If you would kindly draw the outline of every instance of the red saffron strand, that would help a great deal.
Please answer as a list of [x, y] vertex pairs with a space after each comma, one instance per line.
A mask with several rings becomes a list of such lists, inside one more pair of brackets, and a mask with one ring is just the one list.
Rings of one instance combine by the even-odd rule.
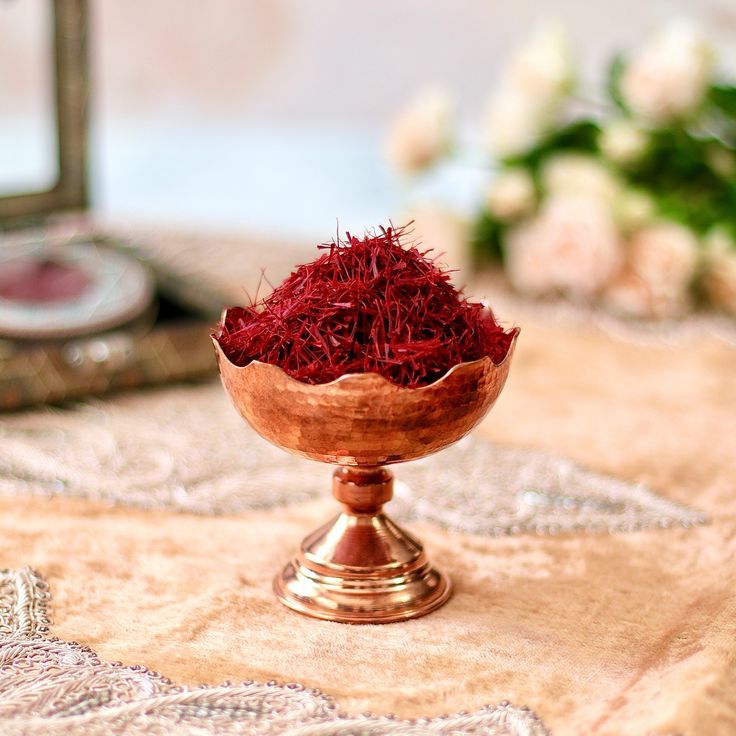
[[317, 247], [326, 251], [311, 263], [300, 266], [268, 296], [246, 307], [230, 308], [216, 338], [231, 362], [243, 366], [254, 360], [277, 365], [297, 380], [312, 384], [326, 383], [348, 373], [374, 372], [401, 386], [416, 387], [433, 383], [455, 365], [487, 356], [499, 364], [508, 354], [514, 333], [499, 326], [490, 310], [482, 304], [468, 301], [450, 282], [450, 272], [439, 267], [427, 252], [403, 243], [409, 226], [380, 228], [361, 239], [349, 234]]

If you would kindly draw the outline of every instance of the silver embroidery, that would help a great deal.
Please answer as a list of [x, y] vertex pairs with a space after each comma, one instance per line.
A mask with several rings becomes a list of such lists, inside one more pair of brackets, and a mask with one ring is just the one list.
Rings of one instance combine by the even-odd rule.
[[[0, 425], [3, 453], [0, 459], [0, 493], [80, 496], [147, 508], [167, 508], [206, 514], [233, 513], [310, 500], [324, 494], [329, 486], [329, 468], [287, 454], [259, 438], [231, 409], [219, 384], [172, 388], [119, 397], [104, 403], [83, 404], [72, 410], [53, 409], [8, 417]], [[539, 451], [499, 447], [471, 437], [436, 455], [396, 467], [396, 498], [389, 511], [404, 521], [421, 519], [470, 533], [492, 535], [532, 532], [543, 534], [566, 532], [627, 531], [651, 527], [688, 526], [706, 521], [705, 516], [637, 485], [581, 469], [569, 460]]]
[[347, 736], [351, 734], [398, 736], [418, 736], [422, 734], [484, 734], [490, 736], [544, 736], [549, 733], [539, 718], [528, 709], [505, 702], [472, 712], [430, 719], [409, 720], [366, 714], [357, 717], [342, 712], [334, 700], [314, 689], [295, 684], [261, 683], [249, 682], [192, 688], [177, 686], [161, 675], [141, 667], [104, 662], [90, 648], [41, 635], [47, 626], [48, 585], [33, 570], [26, 569], [0, 571], [0, 608], [4, 611], [0, 636], [0, 733], [7, 736], [41, 733], [51, 736], [89, 736], [107, 734], [142, 736], [177, 734], [204, 736], [246, 734], [273, 736]]
[[[44, 410], [8, 417], [0, 426], [0, 493], [78, 496], [147, 508], [165, 508], [206, 514], [233, 513], [319, 498], [329, 487], [329, 468], [288, 455], [259, 438], [231, 409], [220, 385], [213, 383], [191, 387], [178, 387], [119, 397], [104, 403], [83, 404], [72, 410]], [[704, 523], [705, 516], [660, 496], [641, 486], [582, 469], [567, 459], [538, 451], [499, 447], [470, 437], [437, 455], [396, 467], [396, 498], [388, 510], [402, 520], [425, 520], [468, 533], [495, 535], [528, 532], [539, 533], [619, 531]]]
[[[431, 458], [407, 465], [401, 472], [393, 511], [401, 518], [429, 521], [445, 527], [470, 533], [494, 536], [528, 532], [539, 534], [557, 534], [565, 532], [629, 532], [645, 528], [677, 526], [687, 527], [706, 522], [706, 516], [662, 497], [639, 485], [632, 484], [581, 468], [570, 460], [540, 451], [493, 446], [466, 437], [446, 453], [445, 462], [430, 462]], [[461, 478], [456, 469], [462, 468]]]
[[45, 633], [49, 630], [48, 603], [50, 597], [48, 583], [31, 568], [26, 567], [18, 570], [0, 570], [0, 636], [25, 637]]

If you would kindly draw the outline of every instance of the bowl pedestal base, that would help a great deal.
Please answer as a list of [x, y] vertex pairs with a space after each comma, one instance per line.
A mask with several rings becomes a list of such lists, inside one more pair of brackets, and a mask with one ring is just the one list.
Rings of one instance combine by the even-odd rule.
[[351, 467], [337, 468], [333, 480], [333, 494], [344, 508], [337, 517], [305, 538], [298, 553], [274, 579], [274, 591], [281, 602], [295, 611], [317, 618], [346, 623], [386, 623], [406, 620], [427, 614], [445, 603], [451, 595], [451, 586], [448, 578], [430, 564], [420, 542], [390, 519], [382, 510], [383, 505], [392, 498], [393, 474], [381, 467]]

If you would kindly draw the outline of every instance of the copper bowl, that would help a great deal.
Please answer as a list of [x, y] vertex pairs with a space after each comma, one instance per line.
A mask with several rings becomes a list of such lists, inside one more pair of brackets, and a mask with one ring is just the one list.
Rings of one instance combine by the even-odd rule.
[[341, 466], [334, 473], [333, 492], [344, 508], [336, 518], [304, 539], [300, 552], [273, 581], [278, 599], [294, 610], [319, 618], [352, 623], [384, 623], [423, 615], [443, 604], [450, 596], [450, 580], [429, 563], [420, 543], [383, 514], [382, 507], [392, 496], [392, 475], [383, 465], [421, 458], [451, 445], [473, 429], [492, 407], [506, 382], [518, 334], [516, 329], [508, 352], [501, 364], [494, 364], [489, 357], [455, 366], [434, 383], [418, 388], [399, 387], [378, 374], [347, 374], [327, 384], [313, 385], [296, 380], [276, 366], [255, 361], [240, 367], [231, 362], [213, 337], [221, 379], [239, 414], [263, 437], [285, 450], [311, 459]]

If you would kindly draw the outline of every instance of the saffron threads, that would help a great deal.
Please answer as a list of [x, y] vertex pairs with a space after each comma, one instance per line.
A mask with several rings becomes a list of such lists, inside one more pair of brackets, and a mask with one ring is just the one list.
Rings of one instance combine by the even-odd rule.
[[360, 239], [348, 233], [341, 239], [317, 247], [326, 251], [311, 263], [300, 266], [267, 297], [247, 307], [228, 309], [217, 338], [227, 358], [241, 367], [254, 360], [279, 366], [293, 378], [311, 384], [326, 383], [348, 373], [377, 373], [404, 387], [417, 387], [433, 383], [455, 365], [487, 356], [499, 364], [508, 353], [515, 330], [507, 332], [497, 324], [490, 310], [482, 304], [467, 301], [450, 282], [450, 274], [414, 246], [402, 246], [407, 227], [383, 228]]

